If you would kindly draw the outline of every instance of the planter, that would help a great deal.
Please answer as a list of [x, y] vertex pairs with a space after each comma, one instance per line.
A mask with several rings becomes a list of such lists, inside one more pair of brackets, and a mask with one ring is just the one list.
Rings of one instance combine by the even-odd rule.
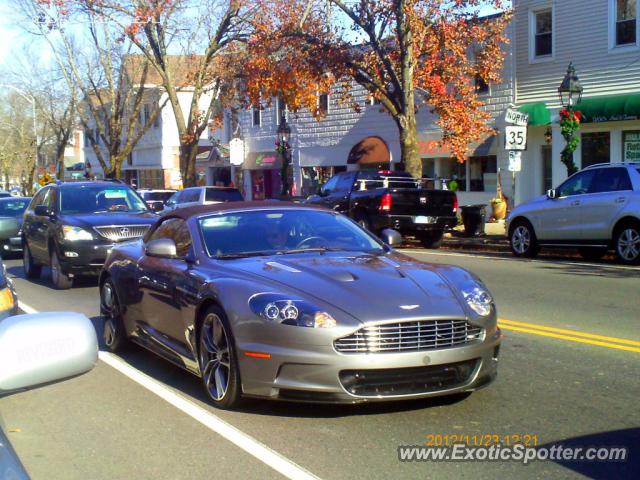
[[492, 216], [497, 220], [502, 220], [506, 218], [507, 208], [507, 203], [503, 201], [501, 202], [493, 202], [491, 203], [492, 211]]

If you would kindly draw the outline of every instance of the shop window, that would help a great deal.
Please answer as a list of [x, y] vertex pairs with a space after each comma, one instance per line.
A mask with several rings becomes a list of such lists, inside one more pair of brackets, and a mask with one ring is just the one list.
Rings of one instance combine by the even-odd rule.
[[480, 157], [471, 157], [467, 160], [469, 172], [469, 187], [470, 191], [482, 192], [491, 191], [495, 191], [497, 186], [497, 158], [494, 156], [484, 156]]
[[582, 168], [599, 163], [606, 163], [610, 162], [610, 132], [590, 132], [588, 133], [582, 133], [580, 142], [582, 154]]
[[138, 188], [159, 189], [164, 189], [164, 171], [160, 169], [152, 169], [150, 170], [139, 170], [138, 175], [138, 179], [139, 183]]
[[466, 191], [466, 180], [467, 176], [466, 173], [467, 163], [461, 163], [454, 159], [448, 158], [446, 159], [442, 159], [440, 163], [440, 172], [441, 182], [445, 182], [448, 187], [454, 179], [457, 186], [456, 191]]

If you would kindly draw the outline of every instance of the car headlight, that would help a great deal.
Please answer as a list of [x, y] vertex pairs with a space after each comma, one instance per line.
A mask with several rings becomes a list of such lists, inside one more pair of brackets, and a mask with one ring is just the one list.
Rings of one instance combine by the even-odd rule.
[[82, 228], [73, 226], [63, 226], [62, 229], [63, 235], [65, 240], [71, 241], [86, 240], [93, 240], [93, 237], [92, 233]]
[[474, 288], [463, 290], [462, 294], [468, 306], [476, 313], [481, 316], [487, 316], [491, 314], [493, 303], [493, 299], [490, 293], [485, 289], [481, 287], [474, 287]]
[[277, 322], [282, 324], [315, 328], [331, 328], [336, 326], [336, 320], [328, 313], [322, 310], [311, 303], [303, 300], [291, 298], [284, 295], [272, 294], [256, 294], [249, 301], [249, 305], [253, 313], [266, 320], [272, 322]]

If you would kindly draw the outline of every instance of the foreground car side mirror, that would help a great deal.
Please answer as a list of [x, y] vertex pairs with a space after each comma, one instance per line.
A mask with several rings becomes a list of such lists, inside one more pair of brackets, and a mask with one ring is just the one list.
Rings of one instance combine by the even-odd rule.
[[166, 238], [160, 238], [162, 239], [151, 240], [146, 246], [145, 252], [149, 256], [164, 258], [177, 258], [177, 251], [175, 242], [173, 240]]
[[96, 364], [98, 357], [98, 343], [94, 326], [88, 318], [82, 314], [70, 312], [47, 312], [34, 314], [11, 316], [0, 321], [0, 395], [70, 378], [90, 371]]
[[403, 241], [402, 235], [395, 230], [391, 229], [386, 229], [381, 232], [381, 237], [384, 242], [388, 245], [392, 247], [400, 246]]
[[550, 189], [546, 191], [547, 198], [552, 199], [558, 198], [557, 197], [557, 193], [555, 189]]

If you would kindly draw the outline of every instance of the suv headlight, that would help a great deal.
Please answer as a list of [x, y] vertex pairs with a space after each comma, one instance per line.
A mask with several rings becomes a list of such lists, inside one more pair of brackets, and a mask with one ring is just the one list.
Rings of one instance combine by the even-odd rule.
[[253, 313], [270, 322], [277, 322], [282, 324], [315, 328], [331, 328], [336, 326], [336, 320], [328, 313], [322, 310], [311, 303], [306, 301], [289, 297], [284, 295], [266, 293], [264, 294], [257, 294], [250, 298], [249, 305]]
[[484, 288], [477, 286], [473, 288], [462, 290], [462, 294], [468, 306], [476, 313], [481, 316], [487, 316], [491, 314], [493, 303], [493, 299], [490, 293]]
[[63, 235], [65, 240], [71, 241], [86, 240], [93, 240], [93, 237], [92, 233], [82, 228], [73, 226], [63, 226], [62, 229]]

